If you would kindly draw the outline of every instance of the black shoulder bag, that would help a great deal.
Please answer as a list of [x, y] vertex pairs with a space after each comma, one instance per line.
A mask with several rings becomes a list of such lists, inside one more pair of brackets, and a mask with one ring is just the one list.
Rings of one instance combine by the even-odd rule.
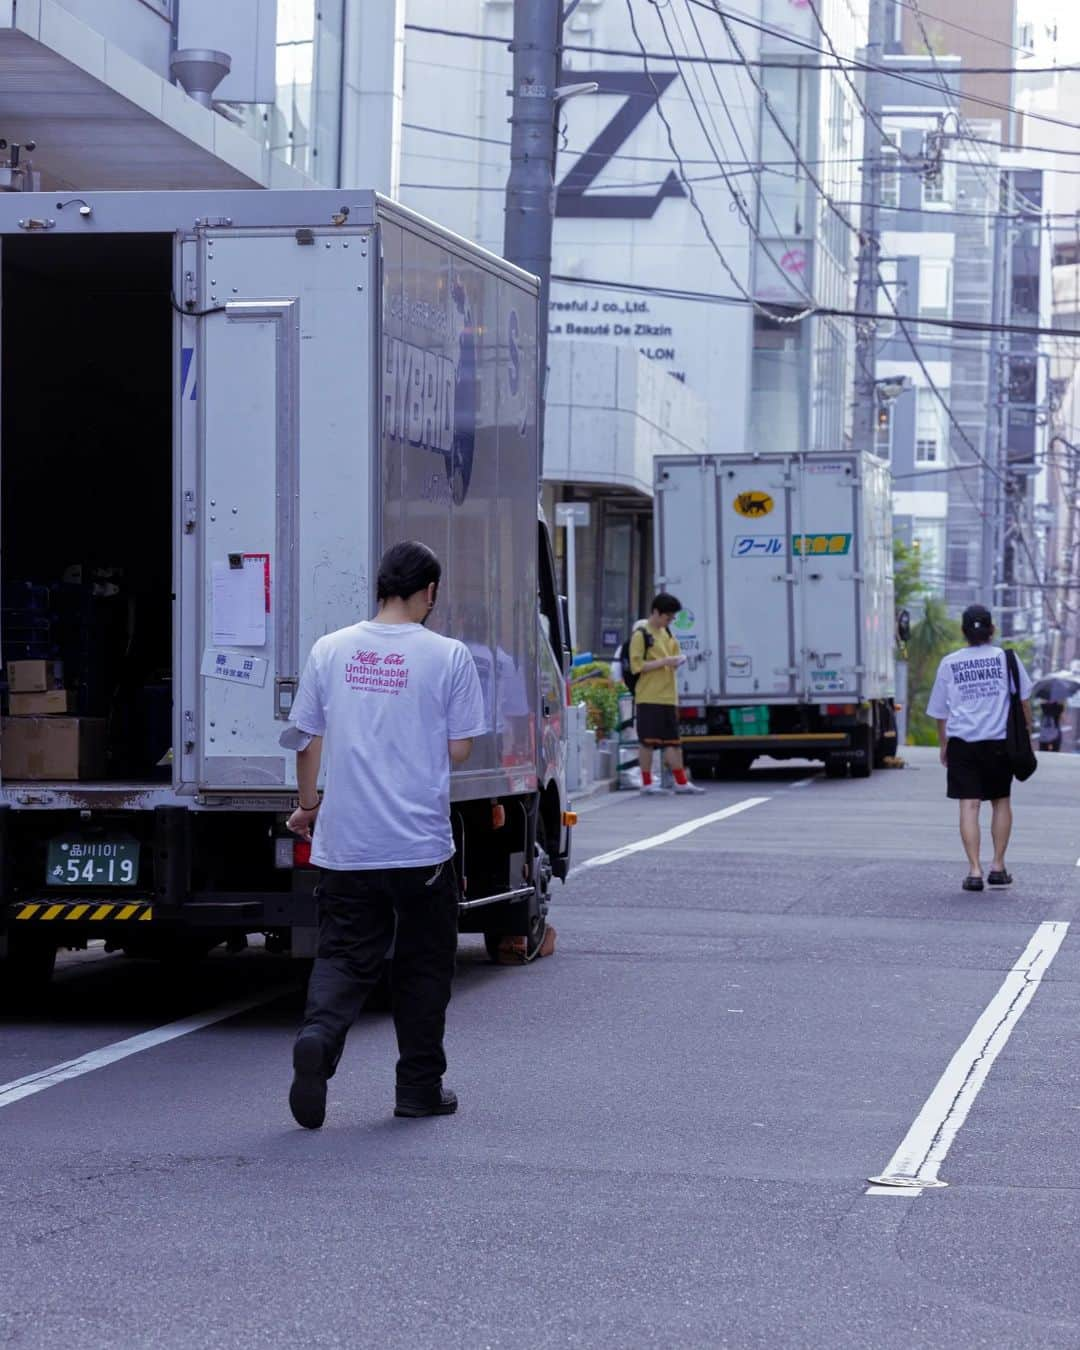
[[1033, 775], [1038, 765], [1037, 757], [1032, 747], [1020, 693], [1020, 679], [1016, 654], [1011, 650], [1006, 650], [1006, 657], [1009, 703], [1006, 737], [1006, 748], [1013, 774], [1020, 781], [1025, 781]]

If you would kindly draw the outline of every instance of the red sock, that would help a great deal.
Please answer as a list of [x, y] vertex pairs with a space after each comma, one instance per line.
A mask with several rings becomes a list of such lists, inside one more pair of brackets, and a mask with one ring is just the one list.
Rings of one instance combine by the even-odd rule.
[[685, 769], [674, 769], [672, 771], [674, 779], [677, 785], [682, 786], [687, 784], [688, 780]]
[[641, 772], [642, 784], [645, 788], [652, 784], [652, 775], [650, 771], [642, 770]]

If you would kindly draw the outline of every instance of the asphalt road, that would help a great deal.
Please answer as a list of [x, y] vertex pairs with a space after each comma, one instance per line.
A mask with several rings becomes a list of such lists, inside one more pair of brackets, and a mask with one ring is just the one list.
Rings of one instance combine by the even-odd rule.
[[0, 1107], [0, 1344], [21, 1347], [505, 1347], [1080, 1347], [1080, 1050], [1080, 931], [1069, 930], [1029, 1003], [994, 1032], [1011, 1031], [938, 1170], [947, 1187], [917, 1194], [867, 1194], [867, 1178], [883, 1172], [957, 1052], [1042, 924], [1074, 920], [1078, 894], [1080, 758], [1046, 756], [1035, 779], [1018, 789], [1012, 891], [966, 895], [954, 818], [935, 759], [916, 751], [910, 767], [862, 782], [826, 781], [804, 768], [759, 769], [744, 783], [712, 783], [700, 799], [643, 799], [625, 794], [588, 804], [576, 836], [582, 862], [758, 796], [768, 799], [661, 845], [578, 871], [557, 897], [558, 954], [525, 970], [489, 966], [476, 939], [465, 938], [447, 1042], [461, 1113], [439, 1121], [392, 1119], [393, 1032], [386, 1016], [365, 1016], [353, 1031], [321, 1133], [297, 1130], [286, 1109], [290, 1044], [301, 1002], [290, 965], [259, 951], [211, 957], [195, 981], [167, 979], [155, 965], [90, 953], [63, 963], [46, 1010], [0, 1024], [0, 1094], [11, 1081], [237, 997], [267, 998], [260, 1006]]

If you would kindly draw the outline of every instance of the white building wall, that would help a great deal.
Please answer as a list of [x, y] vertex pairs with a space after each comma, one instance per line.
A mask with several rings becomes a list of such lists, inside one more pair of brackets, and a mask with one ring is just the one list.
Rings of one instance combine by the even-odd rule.
[[550, 375], [547, 410], [548, 439], [545, 454], [545, 474], [551, 480], [579, 484], [607, 485], [652, 495], [654, 456], [662, 454], [703, 454], [707, 445], [706, 408], [704, 402], [630, 348], [606, 343], [573, 344], [555, 338], [550, 344]]
[[172, 11], [181, 0], [118, 0], [56, 0], [60, 7], [76, 17], [103, 37], [164, 78], [169, 78], [169, 63], [172, 47]]

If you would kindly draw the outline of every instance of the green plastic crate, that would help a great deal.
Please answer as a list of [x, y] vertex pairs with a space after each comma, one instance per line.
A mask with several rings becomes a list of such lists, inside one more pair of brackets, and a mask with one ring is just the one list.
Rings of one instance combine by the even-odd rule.
[[732, 732], [735, 736], [760, 736], [769, 734], [769, 707], [759, 706], [732, 708], [729, 713]]

